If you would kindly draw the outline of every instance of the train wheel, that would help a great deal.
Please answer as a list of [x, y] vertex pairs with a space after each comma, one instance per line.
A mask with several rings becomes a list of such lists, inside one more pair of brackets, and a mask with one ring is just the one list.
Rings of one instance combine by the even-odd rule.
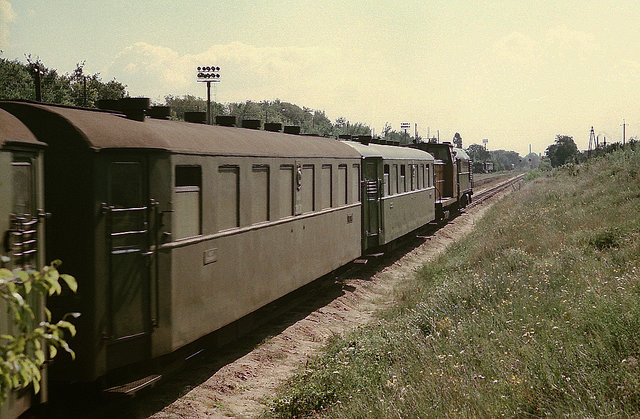
[[467, 194], [464, 194], [464, 195], [460, 197], [458, 206], [459, 206], [460, 209], [465, 208], [468, 204], [468, 199]]

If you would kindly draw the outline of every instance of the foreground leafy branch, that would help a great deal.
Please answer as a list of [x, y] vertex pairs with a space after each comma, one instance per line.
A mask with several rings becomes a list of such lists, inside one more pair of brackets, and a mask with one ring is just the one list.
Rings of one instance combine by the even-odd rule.
[[[18, 268], [11, 270], [0, 267], [0, 306], [6, 307], [9, 320], [9, 334], [0, 334], [0, 405], [2, 405], [10, 391], [25, 388], [31, 384], [36, 394], [40, 389], [41, 374], [40, 370], [48, 355], [49, 359], [54, 358], [60, 348], [69, 353], [73, 359], [75, 354], [65, 339], [65, 329], [74, 337], [76, 331], [75, 326], [66, 319], [70, 317], [78, 317], [80, 313], [70, 313], [56, 323], [52, 323], [50, 310], [44, 308], [44, 321], [40, 313], [38, 302], [43, 300], [45, 296], [59, 295], [62, 291], [63, 282], [73, 292], [77, 292], [77, 283], [74, 277], [57, 272], [61, 261], [55, 261], [40, 271]], [[9, 262], [4, 256], [2, 262]]]

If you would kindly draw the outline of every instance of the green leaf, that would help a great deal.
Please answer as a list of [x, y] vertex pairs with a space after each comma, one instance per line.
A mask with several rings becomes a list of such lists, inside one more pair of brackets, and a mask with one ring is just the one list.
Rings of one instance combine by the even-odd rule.
[[25, 293], [28, 294], [31, 292], [32, 286], [31, 281], [26, 281], [24, 284], [25, 289]]
[[45, 360], [45, 355], [43, 351], [39, 349], [35, 351], [34, 354], [41, 365], [42, 364], [43, 364]]
[[73, 276], [66, 274], [61, 274], [60, 277], [64, 280], [67, 285], [74, 293], [77, 292], [78, 286], [77, 282]]
[[49, 348], [49, 358], [52, 359], [57, 355], [57, 349], [54, 345], [50, 345]]
[[75, 336], [76, 332], [76, 329], [74, 325], [67, 321], [61, 320], [59, 322], [58, 320], [57, 326], [61, 328], [66, 328], [70, 332], [72, 336]]
[[12, 292], [11, 294], [15, 301], [15, 302], [21, 306], [25, 305], [24, 304], [24, 300], [22, 296], [17, 292]]
[[29, 280], [29, 276], [28, 275], [24, 270], [19, 270], [17, 269], [13, 271], [14, 274], [20, 281], [25, 282]]
[[46, 306], [45, 309], [45, 315], [48, 322], [52, 321], [51, 320], [51, 312]]
[[39, 379], [36, 379], [32, 380], [34, 392], [36, 394], [38, 394], [40, 390], [40, 377], [37, 378]]

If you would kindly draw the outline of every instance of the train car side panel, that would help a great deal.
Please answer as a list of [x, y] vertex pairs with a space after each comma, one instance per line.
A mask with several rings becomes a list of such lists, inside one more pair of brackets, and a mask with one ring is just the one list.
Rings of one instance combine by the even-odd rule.
[[[171, 297], [163, 296], [170, 309], [160, 316], [159, 332], [154, 347], [154, 356], [173, 350], [237, 319], [360, 256], [360, 206], [358, 194], [349, 183], [358, 185], [359, 160], [322, 159], [316, 160], [281, 158], [204, 158], [176, 155], [174, 159], [174, 174], [171, 242], [164, 244], [161, 250], [160, 290], [163, 295], [169, 286]], [[332, 202], [323, 204], [320, 189], [329, 187]], [[179, 326], [163, 331], [165, 322]], [[180, 180], [181, 172], [188, 173], [193, 173]]]

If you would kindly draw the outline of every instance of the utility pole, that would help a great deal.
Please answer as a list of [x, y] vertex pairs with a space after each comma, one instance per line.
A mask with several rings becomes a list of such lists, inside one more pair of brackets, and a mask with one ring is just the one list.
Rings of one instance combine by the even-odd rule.
[[623, 125], [622, 123], [623, 131], [623, 147], [625, 144], [625, 138], [626, 140], [625, 130], [627, 123], [626, 125], [624, 118], [623, 120]]
[[33, 72], [34, 76], [35, 94], [35, 100], [39, 102], [43, 101], [42, 100], [41, 81], [41, 76], [45, 73], [41, 70], [40, 70], [39, 66], [37, 63], [34, 65]]

